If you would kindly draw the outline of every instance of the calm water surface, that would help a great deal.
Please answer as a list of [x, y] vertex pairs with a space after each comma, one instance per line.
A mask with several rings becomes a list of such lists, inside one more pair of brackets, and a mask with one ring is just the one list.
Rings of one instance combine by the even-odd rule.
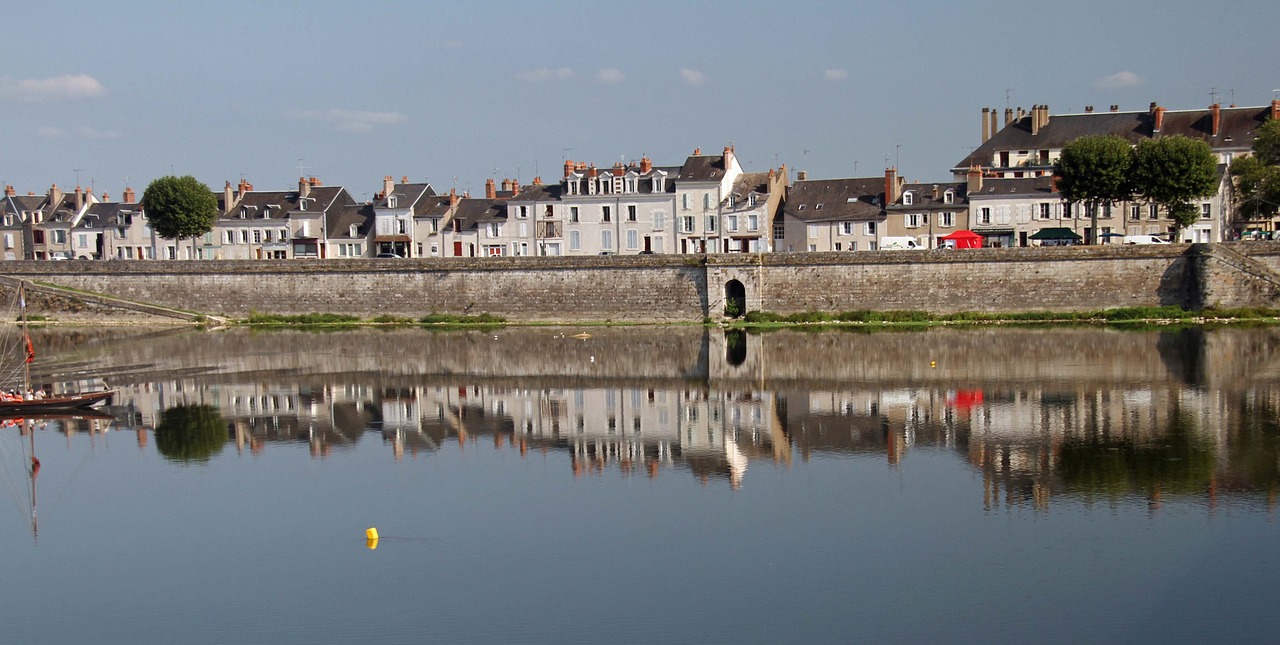
[[[47, 419], [0, 433], [6, 502], [0, 508], [4, 643], [618, 642], [1273, 642], [1280, 624], [1274, 594], [1280, 570], [1280, 429], [1280, 330], [947, 330], [878, 334], [781, 332], [747, 336], [683, 328], [565, 329], [433, 333], [421, 330], [251, 333], [246, 331], [48, 330], [37, 332], [36, 378], [52, 388], [103, 378], [120, 390], [104, 419]], [[33, 516], [30, 464], [32, 449], [40, 461]], [[383, 537], [373, 546], [364, 537], [370, 526]]]

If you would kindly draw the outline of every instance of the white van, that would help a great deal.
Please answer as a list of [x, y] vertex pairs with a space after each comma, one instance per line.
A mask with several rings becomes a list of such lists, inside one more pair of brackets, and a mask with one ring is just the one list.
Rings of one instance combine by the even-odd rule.
[[1124, 236], [1123, 241], [1124, 244], [1169, 244], [1166, 240], [1154, 235], [1130, 235], [1128, 236]]
[[880, 240], [879, 250], [915, 250], [925, 248], [913, 237], [903, 236], [905, 237], [885, 237]]

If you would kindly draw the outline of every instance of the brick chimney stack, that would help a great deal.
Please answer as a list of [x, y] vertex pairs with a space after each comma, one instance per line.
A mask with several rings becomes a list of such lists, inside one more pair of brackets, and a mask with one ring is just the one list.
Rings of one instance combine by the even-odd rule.
[[1273, 99], [1271, 106], [1270, 118], [1274, 120], [1275, 119], [1280, 119], [1280, 99]]
[[230, 210], [234, 202], [233, 199], [233, 192], [231, 184], [229, 180], [226, 180], [224, 188], [224, 209]]
[[885, 205], [894, 204], [898, 197], [898, 190], [899, 184], [896, 167], [890, 167], [885, 170], [884, 197]]
[[1012, 108], [1006, 108], [1004, 111], [1004, 125], [1007, 126], [1012, 123], [1014, 119], [1013, 114]]
[[1031, 129], [1031, 133], [1033, 136], [1038, 134], [1040, 126], [1040, 116], [1041, 112], [1040, 108], [1041, 106], [1037, 104], [1032, 107], [1030, 115], [1031, 115], [1030, 123]]
[[1211, 136], [1218, 136], [1220, 132], [1221, 115], [1220, 112], [1220, 104], [1216, 103], [1210, 106], [1212, 117], [1212, 129]]
[[322, 182], [316, 177], [313, 176], [309, 178], [309, 183], [312, 188], [318, 187], [322, 185]]
[[104, 192], [102, 198], [102, 203], [106, 203], [110, 202], [109, 195], [108, 193]]
[[700, 147], [695, 147], [695, 151], [694, 149], [693, 154], [695, 156], [699, 156], [701, 155], [701, 151]]
[[300, 197], [304, 198], [309, 196], [311, 186], [305, 177], [300, 177], [298, 183], [299, 188], [298, 188]]
[[455, 188], [451, 188], [449, 196], [449, 203], [451, 207], [456, 206], [458, 202], [458, 196]]
[[981, 139], [980, 143], [985, 143], [990, 139], [991, 135], [989, 120], [989, 114], [991, 110], [989, 107], [982, 107], [981, 124]]
[[519, 193], [520, 189], [520, 186], [517, 179], [511, 179], [511, 191], [513, 195]]
[[401, 180], [401, 184], [407, 184], [409, 183], [408, 176], [402, 176]]
[[123, 194], [123, 202], [129, 204], [136, 203], [136, 198], [135, 191], [130, 187], [125, 187]]
[[797, 181], [807, 181], [807, 171], [799, 170], [797, 173]]
[[16, 191], [12, 185], [5, 185], [5, 196], [11, 197], [16, 195]]
[[983, 183], [983, 177], [981, 168], [976, 165], [972, 165], [967, 172], [967, 191], [969, 195], [975, 195], [981, 191]]
[[593, 162], [587, 170], [587, 176], [592, 179], [597, 178], [598, 172]]
[[565, 160], [563, 166], [564, 178], [568, 178], [575, 170], [575, 162], [571, 160]]
[[485, 189], [485, 197], [488, 199], [496, 199], [496, 190], [495, 181], [492, 177], [486, 180]]
[[1119, 107], [1118, 104], [1111, 104], [1110, 107], [1109, 111], [1114, 113], [1119, 111]]
[[394, 181], [392, 176], [384, 176], [382, 194], [385, 196], [389, 196], [393, 191]]
[[74, 199], [76, 211], [78, 212], [83, 209], [85, 200], [84, 192], [80, 186], [76, 186], [74, 194]]
[[64, 193], [58, 188], [56, 184], [52, 184], [48, 192], [48, 197], [50, 204], [56, 204], [62, 200]]
[[1165, 113], [1165, 108], [1153, 104], [1152, 114], [1153, 116], [1153, 133], [1158, 133], [1162, 130], [1164, 113]]
[[1094, 109], [1092, 105], [1088, 105], [1086, 106], [1085, 107], [1085, 114], [1089, 114], [1093, 113]]
[[648, 174], [652, 169], [652, 163], [650, 159], [646, 156], [642, 156], [640, 163], [640, 174]]
[[539, 186], [543, 185], [543, 184], [542, 180], [540, 176], [535, 176], [531, 184], [535, 186]]
[[726, 171], [731, 168], [734, 156], [734, 149], [730, 146], [726, 146], [723, 151], [723, 160]]

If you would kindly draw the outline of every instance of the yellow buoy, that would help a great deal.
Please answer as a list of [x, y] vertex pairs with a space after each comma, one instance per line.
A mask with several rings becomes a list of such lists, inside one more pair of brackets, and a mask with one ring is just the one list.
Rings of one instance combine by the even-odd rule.
[[373, 550], [377, 548], [379, 540], [378, 538], [370, 538], [366, 540], [366, 545], [368, 549]]
[[371, 527], [366, 530], [366, 535], [367, 539], [371, 540], [375, 540], [379, 539], [378, 532], [376, 528]]
[[936, 368], [936, 361], [932, 361], [930, 362], [931, 368]]

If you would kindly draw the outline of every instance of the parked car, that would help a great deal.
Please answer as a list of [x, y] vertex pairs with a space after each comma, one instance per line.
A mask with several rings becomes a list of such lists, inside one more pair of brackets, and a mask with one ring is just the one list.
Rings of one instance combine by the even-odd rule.
[[403, 257], [395, 253], [387, 252], [383, 252], [376, 255], [375, 254], [375, 258], [384, 259], [398, 259]]
[[880, 240], [879, 250], [913, 250], [925, 248], [913, 237], [906, 236], [902, 237], [885, 237]]

